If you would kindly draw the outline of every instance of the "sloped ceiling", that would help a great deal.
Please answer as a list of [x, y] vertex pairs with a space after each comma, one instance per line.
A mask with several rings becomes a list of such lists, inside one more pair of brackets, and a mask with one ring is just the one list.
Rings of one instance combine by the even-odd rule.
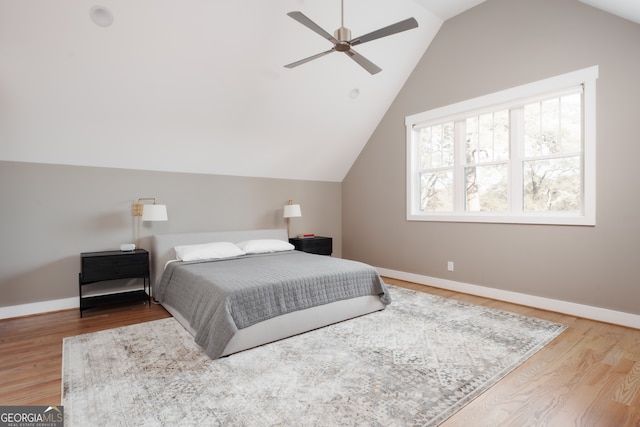
[[[115, 21], [105, 28], [91, 21], [89, 11], [94, 4], [81, 0], [0, 0], [0, 160], [66, 164], [231, 175], [329, 181], [341, 181], [444, 21], [484, 0], [344, 0], [344, 23], [356, 37], [412, 16], [420, 23], [418, 28], [359, 46], [355, 49], [384, 70], [372, 77], [344, 54], [334, 53], [290, 70], [283, 65], [329, 49], [331, 44], [285, 14], [298, 9], [331, 34], [340, 26], [341, 10], [339, 0], [105, 0], [98, 4], [110, 10]], [[612, 5], [634, 3], [623, 0], [583, 0], [597, 7], [600, 2], [612, 13], [621, 13]]]
[[581, 2], [626, 19], [640, 24], [640, 1], [634, 0], [580, 0]]

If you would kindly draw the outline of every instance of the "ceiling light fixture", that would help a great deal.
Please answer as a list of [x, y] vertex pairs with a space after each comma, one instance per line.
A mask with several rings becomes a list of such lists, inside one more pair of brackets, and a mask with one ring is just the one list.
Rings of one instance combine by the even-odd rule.
[[349, 96], [350, 98], [354, 99], [358, 97], [360, 92], [358, 88], [354, 88], [350, 91]]
[[97, 25], [103, 27], [108, 27], [112, 25], [114, 19], [111, 11], [103, 6], [96, 5], [91, 7], [89, 15], [93, 22]]

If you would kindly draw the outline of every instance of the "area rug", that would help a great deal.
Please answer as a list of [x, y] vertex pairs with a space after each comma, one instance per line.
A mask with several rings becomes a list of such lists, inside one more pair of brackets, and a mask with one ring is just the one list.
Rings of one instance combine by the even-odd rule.
[[438, 425], [494, 384], [561, 333], [567, 327], [546, 321], [391, 286], [393, 302], [387, 309], [216, 360], [209, 359], [182, 327], [171, 318], [66, 338], [63, 344], [63, 402], [67, 426], [429, 426]]

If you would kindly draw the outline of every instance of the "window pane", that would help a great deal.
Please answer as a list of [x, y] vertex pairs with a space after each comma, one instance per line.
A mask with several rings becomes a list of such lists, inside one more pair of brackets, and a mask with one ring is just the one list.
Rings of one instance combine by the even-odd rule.
[[508, 168], [506, 164], [500, 164], [496, 165], [491, 165], [465, 168], [465, 185], [466, 195], [465, 199], [466, 203], [465, 209], [468, 211], [484, 211], [503, 212], [508, 211], [509, 207], [508, 194]]
[[421, 211], [441, 212], [453, 210], [453, 172], [449, 170], [447, 171], [442, 171], [422, 173], [420, 177], [421, 193]]
[[565, 96], [561, 98], [561, 151], [568, 154], [573, 153], [582, 153], [582, 95], [578, 93], [571, 95]]
[[507, 160], [509, 157], [509, 110], [503, 110], [495, 112], [471, 117], [466, 119], [466, 133], [465, 158], [467, 164]]
[[420, 142], [419, 146], [420, 166], [422, 170], [433, 168], [448, 167], [452, 166], [454, 161], [454, 126], [453, 122], [449, 122], [441, 124], [427, 127], [420, 129]]
[[523, 175], [524, 184], [523, 191], [524, 195], [523, 206], [524, 211], [538, 211], [575, 212], [581, 210], [581, 175], [580, 166], [581, 160], [579, 156], [572, 156], [563, 158], [547, 160], [531, 161], [524, 162]]
[[525, 133], [524, 139], [525, 155], [527, 158], [560, 154], [571, 154], [580, 153], [582, 140], [581, 133], [581, 122], [582, 110], [580, 93], [574, 94], [525, 105], [524, 109]]

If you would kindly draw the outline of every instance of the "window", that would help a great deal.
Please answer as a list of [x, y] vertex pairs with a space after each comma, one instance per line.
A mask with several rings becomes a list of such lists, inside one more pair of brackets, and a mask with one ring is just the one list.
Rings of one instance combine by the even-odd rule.
[[407, 220], [524, 223], [595, 225], [595, 81], [598, 75], [598, 67], [593, 67], [407, 117], [405, 121], [407, 128]]

